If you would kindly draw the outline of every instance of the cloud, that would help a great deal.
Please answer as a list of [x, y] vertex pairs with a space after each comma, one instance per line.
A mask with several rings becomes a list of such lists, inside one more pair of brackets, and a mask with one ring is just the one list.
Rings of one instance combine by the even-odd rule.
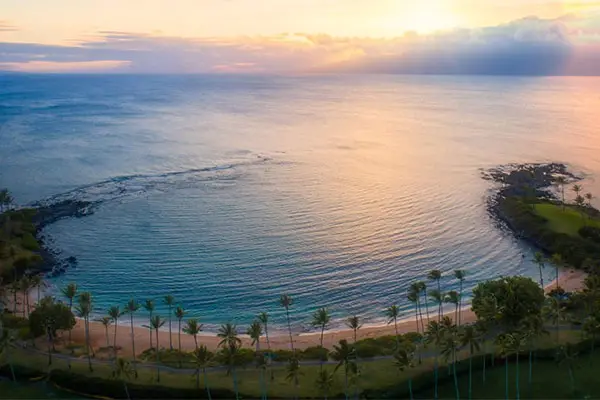
[[498, 26], [474, 29], [459, 29], [426, 35], [410, 33], [394, 38], [337, 37], [321, 34], [288, 33], [268, 36], [221, 38], [186, 38], [118, 31], [103, 31], [67, 46], [55, 46], [30, 43], [14, 43], [0, 42], [0, 69], [29, 71], [66, 70], [105, 70], [135, 73], [278, 73], [333, 72], [432, 74], [577, 75], [600, 75], [600, 14], [589, 13], [582, 16], [568, 15], [552, 20], [529, 17]]
[[11, 24], [6, 21], [2, 20], [0, 20], [0, 32], [12, 31], [16, 31], [18, 29], [13, 25]]

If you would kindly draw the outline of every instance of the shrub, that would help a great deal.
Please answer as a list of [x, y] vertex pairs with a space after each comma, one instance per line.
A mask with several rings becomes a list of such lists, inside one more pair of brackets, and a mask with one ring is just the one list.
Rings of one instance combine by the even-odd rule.
[[320, 346], [312, 346], [314, 347], [309, 347], [298, 353], [299, 359], [304, 360], [310, 360], [327, 361], [329, 352], [328, 350]]
[[582, 237], [592, 241], [596, 243], [600, 243], [600, 228], [589, 226], [585, 226], [581, 228], [580, 228], [578, 233]]
[[29, 232], [25, 232], [22, 237], [21, 240], [21, 245], [26, 249], [32, 251], [39, 251], [40, 247], [39, 244], [33, 235]]
[[272, 358], [274, 362], [286, 362], [290, 360], [293, 356], [293, 352], [288, 350], [277, 350], [272, 352]]

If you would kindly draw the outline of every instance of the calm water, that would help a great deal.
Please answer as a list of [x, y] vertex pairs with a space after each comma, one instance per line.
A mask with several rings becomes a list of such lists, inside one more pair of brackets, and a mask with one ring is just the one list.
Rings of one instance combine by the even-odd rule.
[[[301, 331], [310, 321], [309, 313], [319, 306], [328, 306], [338, 319], [356, 312], [372, 323], [381, 322], [381, 309], [396, 301], [410, 314], [410, 304], [404, 299], [408, 284], [435, 268], [448, 272], [458, 268], [468, 270], [468, 287], [493, 276], [516, 274], [538, 276], [528, 248], [494, 226], [484, 206], [492, 184], [480, 179], [480, 169], [511, 162], [562, 161], [587, 174], [586, 189], [600, 196], [600, 186], [592, 180], [600, 171], [600, 80], [595, 78], [432, 77], [365, 76], [276, 78], [256, 77], [0, 76], [0, 186], [10, 187], [21, 204], [54, 196], [104, 200], [94, 216], [61, 221], [46, 229], [56, 247], [78, 258], [80, 267], [51, 282], [55, 286], [71, 280], [93, 293], [98, 313], [133, 296], [140, 300], [171, 293], [189, 312], [211, 326], [229, 320], [245, 325], [260, 311], [270, 311], [276, 325], [285, 317], [276, 300], [282, 292], [292, 294], [294, 327]], [[456, 287], [449, 277], [443, 280], [446, 287]]]

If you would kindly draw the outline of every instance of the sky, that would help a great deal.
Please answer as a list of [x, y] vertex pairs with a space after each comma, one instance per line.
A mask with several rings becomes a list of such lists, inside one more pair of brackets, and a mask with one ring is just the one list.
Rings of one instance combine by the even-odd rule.
[[41, 72], [186, 73], [288, 73], [341, 72], [463, 74], [576, 75], [600, 75], [600, 0], [551, 1], [547, 0], [197, 0], [0, 0], [0, 71]]

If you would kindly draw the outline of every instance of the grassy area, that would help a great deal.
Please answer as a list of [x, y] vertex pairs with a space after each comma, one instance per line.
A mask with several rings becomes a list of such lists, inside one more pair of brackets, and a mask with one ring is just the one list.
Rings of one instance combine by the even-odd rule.
[[[580, 358], [574, 366], [573, 373], [576, 391], [573, 392], [567, 367], [548, 360], [537, 361], [533, 363], [531, 385], [528, 378], [528, 361], [526, 356], [521, 357], [519, 367], [520, 398], [545, 399], [591, 398], [600, 398], [600, 382], [597, 378], [600, 365], [600, 353], [596, 353], [591, 360], [588, 354]], [[474, 369], [472, 380], [472, 397], [479, 399], [499, 399], [505, 397], [505, 366], [502, 362], [497, 364], [492, 368], [487, 364], [485, 383], [484, 381], [482, 369]], [[516, 398], [516, 364], [513, 357], [508, 374], [509, 398]], [[452, 380], [446, 380], [439, 388], [439, 396], [446, 399], [455, 398], [455, 388]], [[462, 398], [468, 398], [468, 373], [459, 377], [459, 392]], [[425, 391], [417, 394], [414, 398], [433, 398], [433, 392]]]
[[578, 230], [585, 226], [591, 226], [600, 228], [600, 220], [596, 219], [591, 219], [585, 214], [583, 218], [581, 213], [576, 209], [568, 205], [563, 212], [561, 205], [557, 205], [548, 203], [535, 204], [535, 212], [548, 220], [548, 227], [552, 230], [559, 233], [564, 233], [573, 236], [579, 236]]
[[[433, 358], [425, 358], [421, 365], [415, 359], [415, 368], [402, 372], [397, 369], [393, 359], [370, 361], [365, 360], [360, 362], [361, 373], [358, 383], [361, 391], [373, 391], [377, 392], [400, 385], [410, 377], [416, 377], [423, 373], [430, 374], [433, 369]], [[138, 367], [139, 375], [137, 379], [132, 379], [130, 383], [171, 388], [191, 389], [195, 388], [195, 377], [190, 373], [183, 373], [160, 371], [161, 379], [158, 383], [156, 369], [149, 365]], [[273, 398], [291, 398], [294, 393], [294, 385], [286, 379], [287, 371], [283, 365], [272, 369], [273, 380], [268, 372], [268, 386], [269, 396]], [[247, 396], [260, 397], [260, 371], [253, 366], [238, 368], [237, 375], [240, 392]], [[315, 398], [321, 395], [315, 384], [320, 367], [316, 365], [302, 365], [298, 391], [299, 396], [305, 398]], [[112, 367], [107, 364], [93, 364], [94, 372], [89, 372], [85, 356], [71, 363], [71, 371], [81, 376], [111, 379]], [[16, 364], [38, 370], [46, 371], [47, 356], [34, 354], [20, 349], [12, 349], [11, 358]], [[208, 381], [212, 389], [233, 389], [232, 377], [227, 375], [225, 369], [208, 372]], [[344, 380], [343, 367], [334, 373], [334, 383], [330, 395], [341, 395], [344, 390]], [[560, 332], [560, 342], [580, 340], [580, 332], [564, 330]], [[538, 344], [539, 349], [553, 347], [556, 336], [552, 334], [541, 338]], [[67, 360], [55, 358], [51, 369], [68, 370]], [[467, 350], [462, 350], [458, 356], [462, 358], [467, 356]], [[492, 352], [493, 344], [489, 341], [485, 347]], [[325, 369], [334, 371], [335, 365], [325, 365]], [[429, 348], [424, 351], [431, 356], [433, 349]], [[202, 377], [200, 383], [202, 389], [205, 382]], [[354, 386], [351, 384], [350, 391], [354, 394]], [[448, 368], [443, 367], [444, 375]]]

